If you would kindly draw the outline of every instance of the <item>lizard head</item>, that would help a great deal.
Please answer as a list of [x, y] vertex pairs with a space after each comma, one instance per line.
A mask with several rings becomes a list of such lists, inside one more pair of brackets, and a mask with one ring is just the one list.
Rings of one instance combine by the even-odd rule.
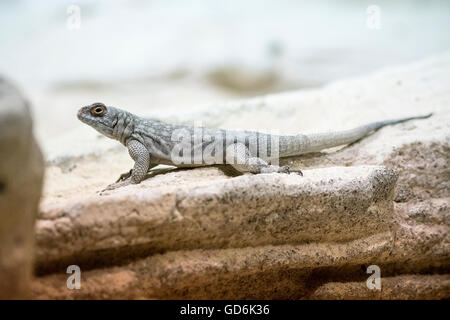
[[93, 103], [93, 104], [83, 107], [78, 111], [77, 116], [79, 120], [87, 124], [106, 136], [114, 139], [115, 138], [113, 134], [114, 128], [117, 123], [118, 119], [118, 110], [112, 107], [107, 107], [102, 103]]

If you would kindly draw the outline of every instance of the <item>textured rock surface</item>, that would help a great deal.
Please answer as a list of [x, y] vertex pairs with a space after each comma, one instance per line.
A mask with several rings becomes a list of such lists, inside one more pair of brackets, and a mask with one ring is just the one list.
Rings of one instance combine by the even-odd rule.
[[18, 91], [4, 79], [0, 78], [0, 285], [0, 299], [12, 299], [29, 297], [29, 284], [31, 279], [34, 248], [34, 227], [41, 191], [44, 165], [41, 154], [32, 134], [32, 123], [27, 103]]
[[448, 299], [450, 288], [450, 275], [403, 275], [405, 276], [387, 277], [382, 279], [382, 290], [367, 290], [367, 286], [365, 282], [332, 283], [328, 283], [318, 288], [310, 297], [313, 299], [406, 299], [410, 300], [415, 299]]
[[[332, 276], [348, 264], [357, 264], [357, 270], [351, 270], [355, 275], [366, 274], [360, 269], [360, 265], [387, 256], [392, 245], [392, 240], [388, 232], [342, 244], [330, 243], [293, 245], [264, 246], [226, 249], [179, 251], [157, 254], [145, 259], [120, 267], [82, 272], [82, 289], [72, 291], [65, 289], [66, 276], [62, 274], [46, 276], [34, 284], [33, 290], [38, 298], [90, 298], [94, 297], [111, 298], [117, 296], [125, 298], [149, 297], [156, 298], [259, 298], [288, 298], [292, 299], [304, 297], [317, 283], [315, 273], [319, 273], [321, 269]], [[122, 287], [120, 291], [115, 290], [120, 282]]]
[[[345, 129], [372, 121], [435, 112], [431, 118], [387, 127], [352, 145], [306, 156], [287, 159], [284, 163], [304, 170], [305, 178], [272, 174], [231, 178], [214, 168], [176, 171], [157, 175], [137, 186], [131, 186], [100, 196], [95, 193], [133, 165], [123, 148], [108, 149], [106, 140], [91, 138], [104, 151], [73, 157], [58, 156], [49, 160], [45, 193], [37, 225], [39, 278], [33, 284], [34, 297], [77, 298], [319, 298], [353, 298], [357, 296], [372, 298], [450, 298], [445, 282], [428, 290], [427, 283], [448, 275], [450, 267], [450, 220], [449, 216], [450, 184], [450, 55], [444, 55], [406, 66], [385, 70], [366, 77], [344, 80], [318, 90], [292, 92], [225, 104], [183, 118], [184, 123], [200, 118], [205, 125], [236, 129], [257, 129], [268, 132], [291, 133]], [[364, 283], [368, 276], [364, 269], [371, 264], [379, 265], [389, 292], [374, 296], [355, 289], [355, 293], [339, 288]], [[80, 264], [83, 270], [82, 291], [70, 291], [65, 288], [67, 264]], [[419, 287], [424, 288], [419, 296], [413, 293]], [[413, 277], [416, 285], [411, 285], [407, 277]], [[431, 276], [413, 276], [420, 273]]]
[[[382, 269], [382, 280], [399, 271], [388, 264], [383, 265], [389, 258], [395, 244], [395, 239], [388, 232], [344, 243], [315, 243], [299, 245], [286, 245], [207, 250], [175, 251], [151, 256], [123, 266], [82, 272], [82, 290], [66, 290], [67, 275], [62, 272], [57, 275], [46, 276], [35, 282], [32, 288], [36, 298], [63, 298], [67, 299], [80, 298], [142, 298], [237, 299], [282, 299], [319, 298], [323, 295], [321, 285], [338, 279], [363, 281], [364, 287], [359, 290], [362, 298], [371, 296], [374, 291], [366, 289], [365, 282], [368, 277], [364, 265], [375, 263]], [[403, 285], [406, 291], [397, 297], [416, 297], [414, 287]], [[448, 290], [441, 290], [435, 298], [448, 298]], [[432, 293], [449, 285], [434, 286], [434, 291], [422, 291], [423, 296], [427, 292]], [[336, 292], [335, 298], [346, 298], [342, 290]], [[327, 290], [328, 298], [333, 298], [333, 290]], [[389, 297], [396, 298], [395, 292]], [[357, 297], [356, 293], [347, 298]], [[386, 285], [382, 281], [382, 289]]]
[[[389, 230], [394, 218], [393, 213], [392, 196], [397, 176], [393, 171], [380, 167], [334, 167], [304, 171], [304, 176], [275, 174], [247, 175], [235, 178], [224, 178], [213, 182], [208, 176], [189, 182], [180, 182], [174, 174], [167, 174], [163, 181], [172, 187], [160, 186], [156, 178], [148, 180], [142, 184], [112, 191], [109, 195], [96, 195], [85, 199], [83, 203], [70, 203], [65, 206], [47, 209], [37, 224], [37, 265], [51, 265], [60, 260], [80, 265], [86, 264], [95, 265], [100, 252], [113, 251], [116, 259], [121, 255], [128, 255], [134, 250], [160, 252], [170, 250], [205, 248], [222, 248], [309, 242], [328, 242], [348, 241]], [[352, 225], [352, 233], [347, 232], [348, 225]], [[195, 170], [191, 170], [190, 175], [195, 174]]]

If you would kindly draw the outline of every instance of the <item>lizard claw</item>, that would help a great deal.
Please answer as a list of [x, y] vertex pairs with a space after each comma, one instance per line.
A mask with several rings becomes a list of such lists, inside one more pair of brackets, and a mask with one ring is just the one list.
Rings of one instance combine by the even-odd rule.
[[130, 169], [128, 172], [121, 174], [119, 178], [116, 181], [116, 183], [123, 181], [124, 181], [130, 177], [131, 177], [133, 170], [134, 169]]
[[290, 169], [289, 166], [282, 166], [278, 168], [278, 173], [284, 173], [288, 174], [290, 173]]

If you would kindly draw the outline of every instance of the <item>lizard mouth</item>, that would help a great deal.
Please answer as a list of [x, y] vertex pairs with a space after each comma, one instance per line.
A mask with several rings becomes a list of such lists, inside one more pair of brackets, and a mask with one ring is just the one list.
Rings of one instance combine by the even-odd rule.
[[82, 121], [84, 120], [83, 117], [83, 108], [81, 109], [79, 109], [77, 113], [77, 118]]
[[112, 128], [114, 129], [118, 122], [118, 118], [115, 118], [112, 124]]

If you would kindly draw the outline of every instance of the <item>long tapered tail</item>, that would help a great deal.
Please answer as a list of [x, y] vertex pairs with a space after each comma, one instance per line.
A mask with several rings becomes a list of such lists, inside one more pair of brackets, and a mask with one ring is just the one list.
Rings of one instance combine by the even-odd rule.
[[289, 156], [315, 152], [325, 149], [352, 143], [385, 126], [397, 124], [412, 120], [421, 119], [426, 119], [432, 116], [432, 113], [422, 116], [418, 116], [394, 120], [390, 120], [375, 122], [352, 129], [348, 130], [332, 132], [304, 135], [300, 135], [288, 137], [283, 137], [285, 141], [281, 144], [286, 146], [280, 151], [281, 156]]

